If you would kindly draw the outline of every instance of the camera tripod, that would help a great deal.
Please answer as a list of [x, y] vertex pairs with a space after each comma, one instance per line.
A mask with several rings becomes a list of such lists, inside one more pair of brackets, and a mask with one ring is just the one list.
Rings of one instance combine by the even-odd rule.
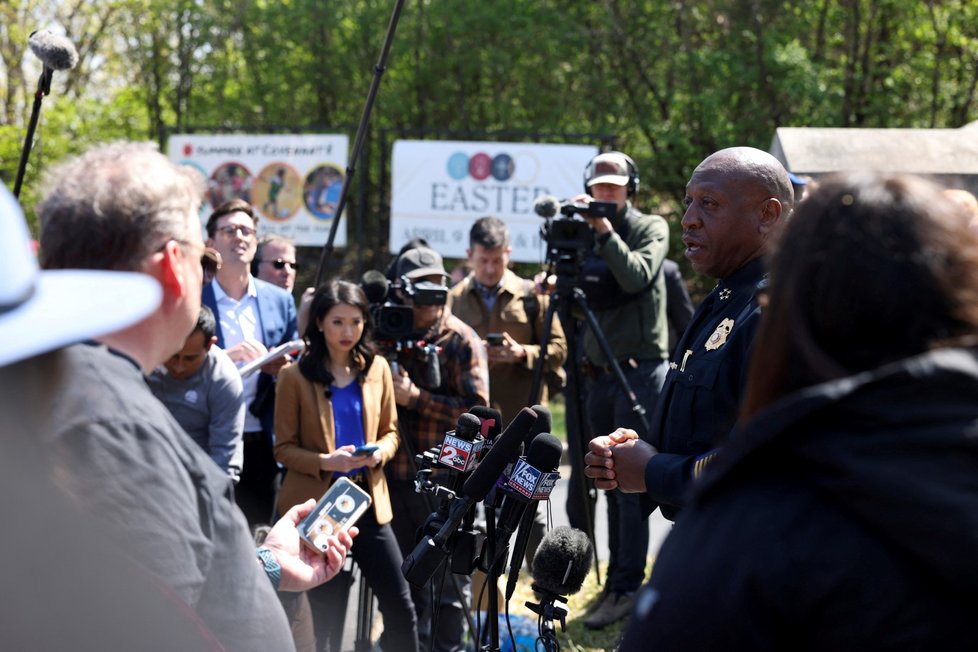
[[580, 366], [577, 359], [578, 347], [578, 333], [572, 308], [576, 305], [584, 316], [585, 322], [597, 341], [619, 386], [628, 398], [632, 409], [647, 431], [649, 425], [643, 407], [628, 382], [593, 312], [588, 306], [586, 295], [577, 285], [578, 265], [575, 259], [561, 256], [555, 263], [556, 281], [544, 319], [540, 342], [541, 354], [534, 369], [528, 404], [533, 405], [539, 400], [554, 314], [558, 315], [566, 335], [570, 363], [565, 391], [567, 435], [571, 466], [569, 490], [569, 502], [576, 497], [581, 503], [586, 526], [585, 531], [590, 540], [594, 554], [594, 567], [599, 584], [601, 582], [594, 528], [594, 507], [598, 495], [587, 486], [584, 475], [583, 457], [588, 439], [582, 435], [589, 430], [585, 417], [581, 395], [582, 387]]

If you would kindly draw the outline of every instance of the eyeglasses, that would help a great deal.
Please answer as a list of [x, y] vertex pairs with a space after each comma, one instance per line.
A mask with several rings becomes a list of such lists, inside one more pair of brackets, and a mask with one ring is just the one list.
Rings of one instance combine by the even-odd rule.
[[287, 266], [294, 271], [298, 271], [298, 264], [295, 262], [286, 261], [282, 259], [276, 259], [274, 260], [262, 260], [258, 262], [261, 262], [271, 264], [275, 269], [279, 270], [283, 269]]
[[227, 225], [216, 228], [216, 230], [231, 238], [240, 232], [242, 238], [248, 238], [253, 237], [256, 233], [256, 229], [251, 227], [239, 225]]

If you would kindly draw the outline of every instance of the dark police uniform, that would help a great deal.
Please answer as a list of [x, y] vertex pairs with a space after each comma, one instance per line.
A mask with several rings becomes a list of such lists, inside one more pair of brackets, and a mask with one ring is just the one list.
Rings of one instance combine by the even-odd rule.
[[765, 282], [766, 274], [763, 259], [758, 257], [720, 281], [699, 307], [674, 351], [651, 425], [651, 444], [660, 452], [649, 461], [645, 470], [646, 494], [643, 498], [644, 511], [651, 511], [657, 504], [665, 517], [674, 519], [692, 480], [709, 459], [710, 454], [731, 431], [736, 421], [743, 394], [752, 344], [756, 333], [761, 311], [757, 301], [757, 290]]

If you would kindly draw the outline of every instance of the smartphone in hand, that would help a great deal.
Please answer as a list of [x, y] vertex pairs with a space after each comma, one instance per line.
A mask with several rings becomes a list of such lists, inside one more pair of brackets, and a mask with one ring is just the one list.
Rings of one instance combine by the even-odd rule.
[[486, 337], [486, 341], [489, 346], [501, 346], [503, 343], [503, 333], [488, 333]]
[[375, 444], [366, 444], [359, 447], [350, 454], [354, 456], [371, 455], [379, 449], [379, 445]]
[[339, 477], [325, 493], [311, 513], [303, 519], [298, 528], [300, 537], [305, 544], [320, 553], [328, 549], [327, 537], [349, 529], [365, 512], [370, 507], [372, 500], [369, 494], [345, 477]]

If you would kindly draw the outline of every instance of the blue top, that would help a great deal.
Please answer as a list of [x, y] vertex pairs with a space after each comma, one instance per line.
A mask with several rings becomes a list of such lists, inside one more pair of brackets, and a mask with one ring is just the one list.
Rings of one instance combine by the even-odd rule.
[[[363, 410], [362, 389], [359, 383], [355, 381], [342, 388], [331, 385], [331, 402], [333, 414], [336, 446], [337, 449], [346, 445], [361, 446], [365, 444], [363, 425]], [[345, 473], [333, 472], [338, 476], [343, 476], [358, 473], [367, 467], [360, 467]]]

